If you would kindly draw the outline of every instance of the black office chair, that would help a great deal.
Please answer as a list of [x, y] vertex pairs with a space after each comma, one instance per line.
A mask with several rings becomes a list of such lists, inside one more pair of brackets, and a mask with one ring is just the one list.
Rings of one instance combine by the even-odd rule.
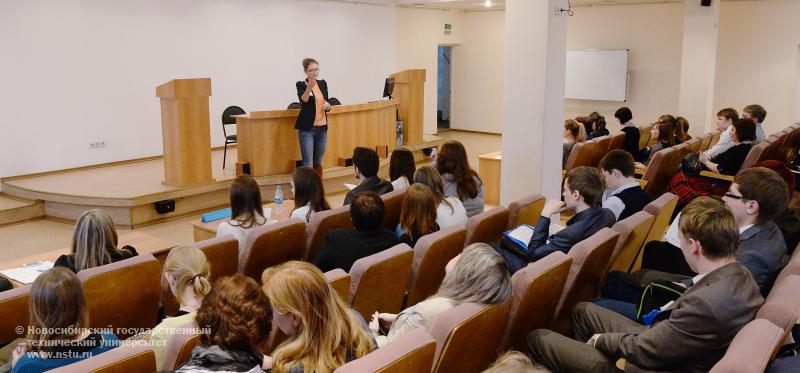
[[340, 101], [336, 98], [334, 97], [330, 97], [328, 101], [331, 106], [338, 106], [342, 105]]
[[298, 102], [293, 102], [288, 105], [287, 109], [301, 109], [301, 104]]
[[237, 106], [229, 106], [223, 111], [221, 120], [222, 122], [223, 133], [225, 137], [224, 153], [223, 160], [223, 170], [225, 167], [227, 152], [227, 146], [230, 144], [237, 144], [237, 134], [227, 135], [226, 125], [234, 125], [236, 122], [235, 118], [230, 117], [233, 115], [241, 115], [246, 113], [243, 109]]

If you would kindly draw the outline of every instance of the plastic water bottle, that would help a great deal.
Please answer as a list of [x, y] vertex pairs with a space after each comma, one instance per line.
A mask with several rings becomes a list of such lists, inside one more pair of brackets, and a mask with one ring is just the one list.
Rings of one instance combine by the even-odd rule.
[[279, 206], [283, 206], [284, 198], [281, 186], [277, 185], [275, 189], [274, 201], [275, 205]]

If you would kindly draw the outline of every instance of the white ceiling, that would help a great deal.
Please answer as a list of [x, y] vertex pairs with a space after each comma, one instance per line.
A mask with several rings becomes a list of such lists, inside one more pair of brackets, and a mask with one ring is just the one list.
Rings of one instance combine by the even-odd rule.
[[[476, 11], [485, 10], [493, 10], [504, 9], [505, 5], [505, 0], [490, 0], [492, 4], [490, 8], [485, 7], [485, 0], [330, 0], [332, 1], [373, 4], [391, 6], [429, 8], [434, 9], [451, 9]], [[614, 5], [630, 4], [653, 3], [682, 2], [685, 0], [570, 0], [571, 6], [591, 6]], [[540, 0], [529, 0], [532, 1], [542, 1]]]

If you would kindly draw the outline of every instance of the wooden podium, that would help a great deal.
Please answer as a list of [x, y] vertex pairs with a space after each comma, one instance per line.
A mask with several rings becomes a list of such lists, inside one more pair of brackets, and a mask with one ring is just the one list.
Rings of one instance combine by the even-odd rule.
[[424, 117], [424, 86], [426, 79], [426, 69], [411, 69], [402, 71], [389, 75], [395, 79], [392, 97], [397, 100], [399, 111], [399, 119], [404, 121], [403, 132], [403, 139], [405, 144], [413, 144], [423, 142]]
[[164, 184], [182, 187], [213, 182], [211, 160], [209, 106], [209, 96], [211, 96], [211, 78], [198, 78], [196, 79], [175, 79], [156, 87], [156, 96], [160, 97], [161, 107], [163, 148], [164, 154]]

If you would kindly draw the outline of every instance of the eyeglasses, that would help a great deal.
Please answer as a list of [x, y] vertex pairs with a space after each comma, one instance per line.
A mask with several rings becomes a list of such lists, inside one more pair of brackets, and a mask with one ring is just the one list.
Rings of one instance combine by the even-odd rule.
[[724, 196], [730, 198], [740, 200], [746, 201], [744, 200], [750, 200], [742, 196], [738, 195], [734, 195], [730, 193], [725, 193]]

